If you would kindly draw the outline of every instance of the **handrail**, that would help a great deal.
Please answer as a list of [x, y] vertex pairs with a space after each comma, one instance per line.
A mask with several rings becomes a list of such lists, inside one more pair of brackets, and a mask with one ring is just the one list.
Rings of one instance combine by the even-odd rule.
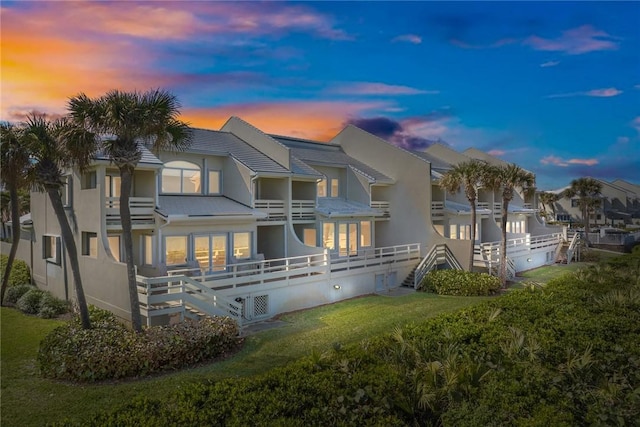
[[439, 244], [433, 246], [431, 250], [422, 260], [415, 270], [414, 277], [414, 288], [417, 289], [426, 274], [434, 268], [437, 263], [441, 261], [448, 262], [451, 267], [458, 270], [462, 270], [463, 268], [450, 250], [446, 244]]
[[573, 237], [567, 250], [567, 264], [569, 264], [572, 260], [574, 256], [575, 250], [579, 241], [580, 237], [579, 233], [574, 233]]

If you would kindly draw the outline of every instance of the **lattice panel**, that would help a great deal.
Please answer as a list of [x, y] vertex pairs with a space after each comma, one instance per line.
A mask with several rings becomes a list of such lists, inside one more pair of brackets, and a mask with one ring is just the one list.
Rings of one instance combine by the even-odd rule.
[[259, 295], [254, 298], [254, 316], [256, 317], [263, 316], [268, 314], [268, 295]]

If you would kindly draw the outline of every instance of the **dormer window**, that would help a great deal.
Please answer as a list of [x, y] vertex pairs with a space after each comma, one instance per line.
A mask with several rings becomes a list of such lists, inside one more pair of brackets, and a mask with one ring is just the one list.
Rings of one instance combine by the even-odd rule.
[[339, 178], [331, 178], [329, 181], [325, 178], [318, 182], [317, 187], [317, 197], [339, 197]]
[[165, 164], [162, 173], [162, 193], [185, 194], [197, 194], [201, 193], [201, 171], [199, 165], [185, 161], [172, 161]]

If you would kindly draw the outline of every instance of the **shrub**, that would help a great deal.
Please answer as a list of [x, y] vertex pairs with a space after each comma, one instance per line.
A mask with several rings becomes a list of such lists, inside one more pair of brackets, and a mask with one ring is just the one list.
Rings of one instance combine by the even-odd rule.
[[55, 329], [41, 342], [38, 359], [42, 375], [49, 378], [86, 382], [138, 377], [162, 371], [177, 369], [221, 357], [236, 349], [240, 342], [237, 324], [230, 318], [206, 318], [197, 322], [185, 322], [175, 325], [149, 328], [140, 333], [136, 333], [128, 329], [110, 313], [92, 307], [90, 311], [92, 329], [82, 329], [79, 320], [75, 319], [66, 324]]
[[5, 297], [5, 303], [10, 304], [16, 304], [19, 299], [26, 293], [30, 290], [37, 289], [33, 286], [28, 284], [24, 284], [20, 285], [17, 285], [9, 287], [6, 292]]
[[42, 303], [43, 299], [45, 296], [45, 291], [39, 289], [35, 289], [28, 290], [25, 294], [20, 297], [16, 303], [16, 307], [23, 312], [29, 314], [37, 314], [40, 310]]
[[44, 318], [53, 318], [65, 313], [69, 311], [69, 306], [68, 302], [57, 298], [47, 292], [42, 299], [40, 309], [37, 316]]
[[472, 296], [489, 295], [494, 294], [501, 286], [500, 280], [496, 277], [483, 273], [475, 273], [458, 270], [433, 270], [428, 273], [420, 284], [419, 289], [425, 291], [434, 292], [440, 295]]
[[[18, 259], [15, 259], [13, 263], [9, 279], [8, 286], [13, 286], [27, 284], [31, 283], [31, 276], [30, 272], [29, 267], [26, 262]], [[4, 255], [0, 255], [0, 271], [3, 277], [7, 262], [8, 256], [3, 254]]]

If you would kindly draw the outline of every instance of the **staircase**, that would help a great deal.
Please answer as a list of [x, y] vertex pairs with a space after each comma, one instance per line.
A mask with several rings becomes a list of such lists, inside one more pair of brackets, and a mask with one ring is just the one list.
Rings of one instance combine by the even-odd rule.
[[441, 266], [447, 266], [454, 269], [462, 270], [462, 267], [457, 260], [446, 244], [439, 244], [434, 246], [433, 246], [431, 250], [413, 270], [409, 274], [402, 282], [401, 286], [413, 287], [415, 290], [417, 288], [424, 277], [428, 272]]
[[568, 264], [572, 262], [580, 238], [578, 233], [575, 233], [572, 238], [570, 242], [564, 241], [562, 245], [560, 245], [556, 253], [555, 262], [563, 264]]
[[416, 270], [418, 266], [418, 265], [415, 266], [403, 281], [400, 285], [406, 287], [414, 288], [414, 283]]

